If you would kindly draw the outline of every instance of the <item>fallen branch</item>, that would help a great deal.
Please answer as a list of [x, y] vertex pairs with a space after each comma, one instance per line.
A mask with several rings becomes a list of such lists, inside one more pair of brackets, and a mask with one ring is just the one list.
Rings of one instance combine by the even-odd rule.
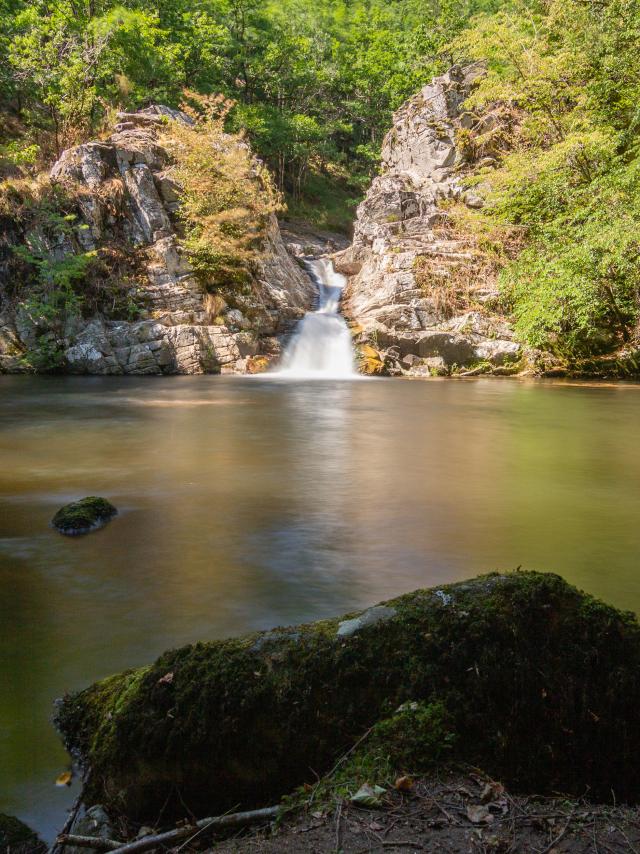
[[574, 815], [575, 808], [571, 810], [565, 824], [559, 834], [544, 848], [540, 854], [547, 854], [563, 839], [566, 834], [568, 830]]
[[137, 854], [162, 845], [171, 844], [179, 840], [190, 836], [197, 830], [213, 829], [245, 826], [265, 821], [276, 817], [281, 809], [278, 805], [244, 812], [233, 813], [215, 817], [205, 818], [193, 824], [183, 826], [158, 834], [149, 835], [128, 843], [123, 843], [112, 840], [66, 834], [58, 837], [57, 844], [94, 848], [101, 851], [116, 851], [120, 854]]
[[86, 836], [66, 833], [62, 833], [56, 838], [55, 846], [62, 847], [69, 845], [92, 848], [101, 851], [112, 851], [120, 848], [124, 843], [119, 841], [97, 837]]
[[[84, 792], [90, 776], [90, 771], [83, 781], [81, 789], [69, 812], [67, 819], [58, 837], [68, 834], [74, 823], [81, 807]], [[48, 854], [58, 854], [62, 847], [57, 839], [49, 850]]]

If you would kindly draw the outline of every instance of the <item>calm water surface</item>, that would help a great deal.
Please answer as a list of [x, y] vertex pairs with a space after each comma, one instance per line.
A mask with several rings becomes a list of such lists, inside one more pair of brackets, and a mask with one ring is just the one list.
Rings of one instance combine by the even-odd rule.
[[[290, 383], [256, 379], [205, 377], [126, 379], [0, 377], [0, 811], [17, 814], [51, 839], [75, 793], [52, 785], [67, 761], [49, 722], [54, 698], [118, 670], [148, 662], [165, 649], [193, 641], [333, 615], [418, 587], [448, 582], [491, 569], [532, 568], [555, 571], [616, 605], [640, 611], [640, 386], [595, 386], [491, 380], [426, 382], [396, 380]], [[107, 528], [80, 540], [61, 537], [48, 524], [58, 506], [88, 493], [107, 496], [121, 511]]]

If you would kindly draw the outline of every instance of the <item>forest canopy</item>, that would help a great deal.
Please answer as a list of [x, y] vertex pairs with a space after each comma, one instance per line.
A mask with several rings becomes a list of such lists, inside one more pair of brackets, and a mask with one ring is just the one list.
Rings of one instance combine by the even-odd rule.
[[156, 102], [178, 107], [185, 87], [202, 94], [220, 93], [237, 102], [229, 117], [230, 130], [246, 130], [256, 151], [268, 162], [278, 186], [299, 203], [316, 178], [316, 190], [322, 191], [322, 177], [334, 185], [342, 179], [344, 193], [356, 193], [375, 170], [380, 144], [394, 110], [444, 65], [443, 48], [485, 0], [320, 0], [311, 4], [303, 0], [216, 0], [113, 3], [103, 0], [0, 0], [0, 53], [7, 58], [0, 69], [0, 104], [13, 119], [20, 138], [12, 140], [10, 122], [1, 141], [4, 155], [22, 163], [42, 158], [46, 161], [105, 125], [113, 108], [130, 110]]

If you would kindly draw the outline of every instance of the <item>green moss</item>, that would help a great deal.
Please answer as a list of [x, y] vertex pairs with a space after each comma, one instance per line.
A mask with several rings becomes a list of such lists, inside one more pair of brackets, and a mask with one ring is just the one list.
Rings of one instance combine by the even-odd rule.
[[292, 796], [285, 799], [286, 806], [293, 809], [306, 805], [311, 800], [316, 805], [332, 803], [336, 797], [349, 798], [365, 783], [387, 787], [392, 786], [397, 776], [418, 774], [427, 771], [437, 762], [448, 756], [455, 741], [455, 735], [450, 729], [450, 721], [444, 705], [437, 702], [428, 704], [414, 701], [403, 704], [391, 715], [375, 724], [364, 736], [360, 745], [314, 786], [310, 796], [308, 787], [300, 787]]
[[0, 849], [7, 854], [40, 854], [46, 850], [46, 846], [30, 828], [15, 817], [0, 812]]
[[[516, 787], [581, 792], [588, 786], [594, 795], [636, 798], [640, 785], [640, 770], [634, 760], [640, 747], [637, 710], [640, 699], [640, 630], [635, 619], [580, 593], [556, 575], [532, 573], [494, 574], [446, 587], [410, 593], [363, 614], [212, 643], [200, 643], [164, 653], [151, 667], [111, 678], [65, 700], [57, 720], [68, 747], [81, 755], [93, 771], [86, 796], [142, 820], [156, 815], [164, 804], [166, 817], [189, 810], [196, 814], [267, 803], [327, 770], [371, 727], [379, 727], [360, 758], [369, 761], [376, 743], [397, 766], [411, 765], [410, 758], [434, 756], [433, 732], [438, 732], [437, 744], [452, 744], [441, 733], [456, 733], [453, 756], [480, 766]], [[415, 741], [396, 748], [394, 712], [405, 702], [415, 702], [426, 717], [414, 729]], [[439, 729], [434, 726], [434, 708], [441, 709]]]
[[53, 518], [52, 523], [55, 528], [63, 534], [72, 535], [83, 534], [102, 526], [117, 513], [117, 509], [104, 498], [90, 496], [69, 504], [60, 509]]

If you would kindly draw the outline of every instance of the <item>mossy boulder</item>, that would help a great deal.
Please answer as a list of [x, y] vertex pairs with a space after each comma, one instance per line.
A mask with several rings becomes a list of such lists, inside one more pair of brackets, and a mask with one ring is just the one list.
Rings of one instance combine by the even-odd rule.
[[201, 815], [271, 803], [294, 787], [326, 771], [369, 728], [409, 702], [440, 709], [456, 757], [483, 767], [517, 788], [541, 792], [554, 790], [636, 800], [640, 794], [640, 628], [635, 618], [583, 594], [555, 574], [522, 572], [484, 576], [441, 588], [410, 593], [363, 612], [336, 619], [215, 642], [199, 643], [164, 653], [153, 665], [115, 675], [63, 700], [56, 721], [68, 748], [92, 769], [86, 802], [100, 802], [141, 821], [188, 811]]
[[0, 850], [6, 854], [44, 854], [46, 846], [33, 830], [14, 816], [0, 813]]
[[119, 512], [110, 502], [103, 498], [94, 496], [90, 496], [64, 506], [56, 513], [52, 520], [52, 525], [61, 533], [72, 536], [84, 534], [101, 527]]

